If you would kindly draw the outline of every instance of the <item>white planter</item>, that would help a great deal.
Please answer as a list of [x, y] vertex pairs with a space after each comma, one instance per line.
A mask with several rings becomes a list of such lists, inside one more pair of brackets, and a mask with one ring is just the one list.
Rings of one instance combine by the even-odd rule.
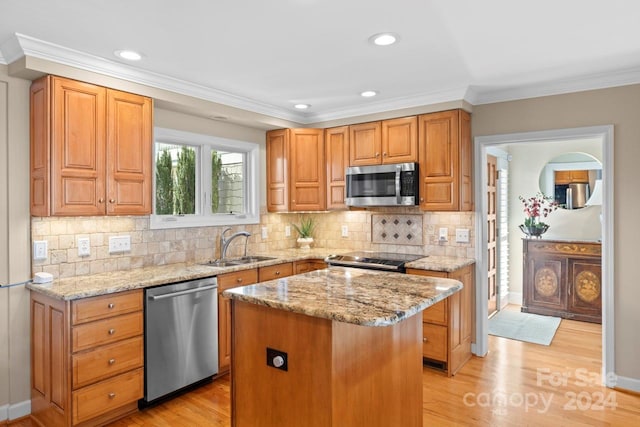
[[312, 237], [307, 237], [309, 238], [298, 238], [297, 241], [298, 247], [301, 249], [310, 249], [311, 245], [312, 244], [314, 240]]

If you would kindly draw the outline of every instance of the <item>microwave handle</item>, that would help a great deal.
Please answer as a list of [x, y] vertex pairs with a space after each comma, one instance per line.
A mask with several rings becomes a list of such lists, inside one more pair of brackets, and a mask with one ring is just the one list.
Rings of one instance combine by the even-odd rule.
[[402, 203], [401, 190], [401, 167], [400, 165], [396, 165], [395, 182], [395, 190], [397, 202], [398, 206]]

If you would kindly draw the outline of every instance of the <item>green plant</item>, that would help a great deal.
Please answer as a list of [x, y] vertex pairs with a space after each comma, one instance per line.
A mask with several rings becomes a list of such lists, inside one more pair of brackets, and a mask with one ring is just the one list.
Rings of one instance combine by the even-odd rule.
[[195, 150], [189, 147], [182, 147], [181, 153], [178, 154], [177, 164], [175, 173], [176, 175], [176, 182], [174, 186], [175, 210], [179, 214], [195, 214]]
[[311, 217], [304, 217], [304, 216], [300, 218], [300, 225], [292, 224], [292, 225], [298, 233], [300, 238], [308, 238], [312, 237], [312, 234], [315, 227], [315, 220]]
[[213, 213], [218, 213], [219, 207], [219, 183], [221, 175], [222, 169], [222, 161], [220, 156], [217, 151], [211, 151], [212, 169], [212, 187], [211, 208]]
[[156, 214], [160, 215], [173, 214], [173, 202], [174, 196], [172, 170], [172, 159], [169, 150], [163, 150], [158, 155], [156, 162]]

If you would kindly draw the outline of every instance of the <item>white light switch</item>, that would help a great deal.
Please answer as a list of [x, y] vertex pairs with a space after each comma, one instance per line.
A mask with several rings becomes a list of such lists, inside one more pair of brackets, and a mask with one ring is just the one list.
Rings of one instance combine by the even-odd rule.
[[77, 241], [78, 256], [80, 257], [89, 256], [90, 254], [90, 239], [88, 238], [78, 238]]
[[459, 243], [469, 243], [469, 230], [467, 229], [456, 229], [456, 242]]
[[268, 237], [268, 228], [266, 226], [262, 226], [264, 227], [261, 227], [261, 238], [263, 239], [267, 239]]
[[285, 226], [285, 237], [290, 237], [291, 235], [291, 226], [287, 226], [289, 225]]
[[47, 259], [48, 246], [48, 242], [45, 240], [41, 240], [43, 241], [34, 241], [33, 246], [33, 259], [36, 260], [43, 260]]
[[445, 227], [441, 227], [443, 228], [439, 228], [438, 240], [443, 242], [448, 240], [448, 229]]

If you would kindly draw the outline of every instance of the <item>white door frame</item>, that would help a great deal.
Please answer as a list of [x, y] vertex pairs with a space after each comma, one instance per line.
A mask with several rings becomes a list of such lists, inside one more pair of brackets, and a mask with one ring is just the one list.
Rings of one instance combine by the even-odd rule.
[[487, 294], [487, 247], [486, 212], [487, 208], [483, 190], [487, 186], [486, 147], [496, 145], [519, 143], [531, 143], [570, 140], [588, 138], [600, 138], [602, 142], [603, 162], [602, 249], [602, 373], [603, 383], [610, 387], [614, 385], [607, 381], [607, 373], [615, 373], [614, 318], [614, 231], [613, 225], [614, 212], [613, 163], [614, 159], [613, 134], [614, 130], [613, 125], [598, 126], [482, 136], [474, 137], [474, 159], [476, 167], [474, 172], [476, 211], [476, 277], [476, 342], [472, 347], [473, 354], [484, 357], [488, 351], [488, 310], [485, 298]]

